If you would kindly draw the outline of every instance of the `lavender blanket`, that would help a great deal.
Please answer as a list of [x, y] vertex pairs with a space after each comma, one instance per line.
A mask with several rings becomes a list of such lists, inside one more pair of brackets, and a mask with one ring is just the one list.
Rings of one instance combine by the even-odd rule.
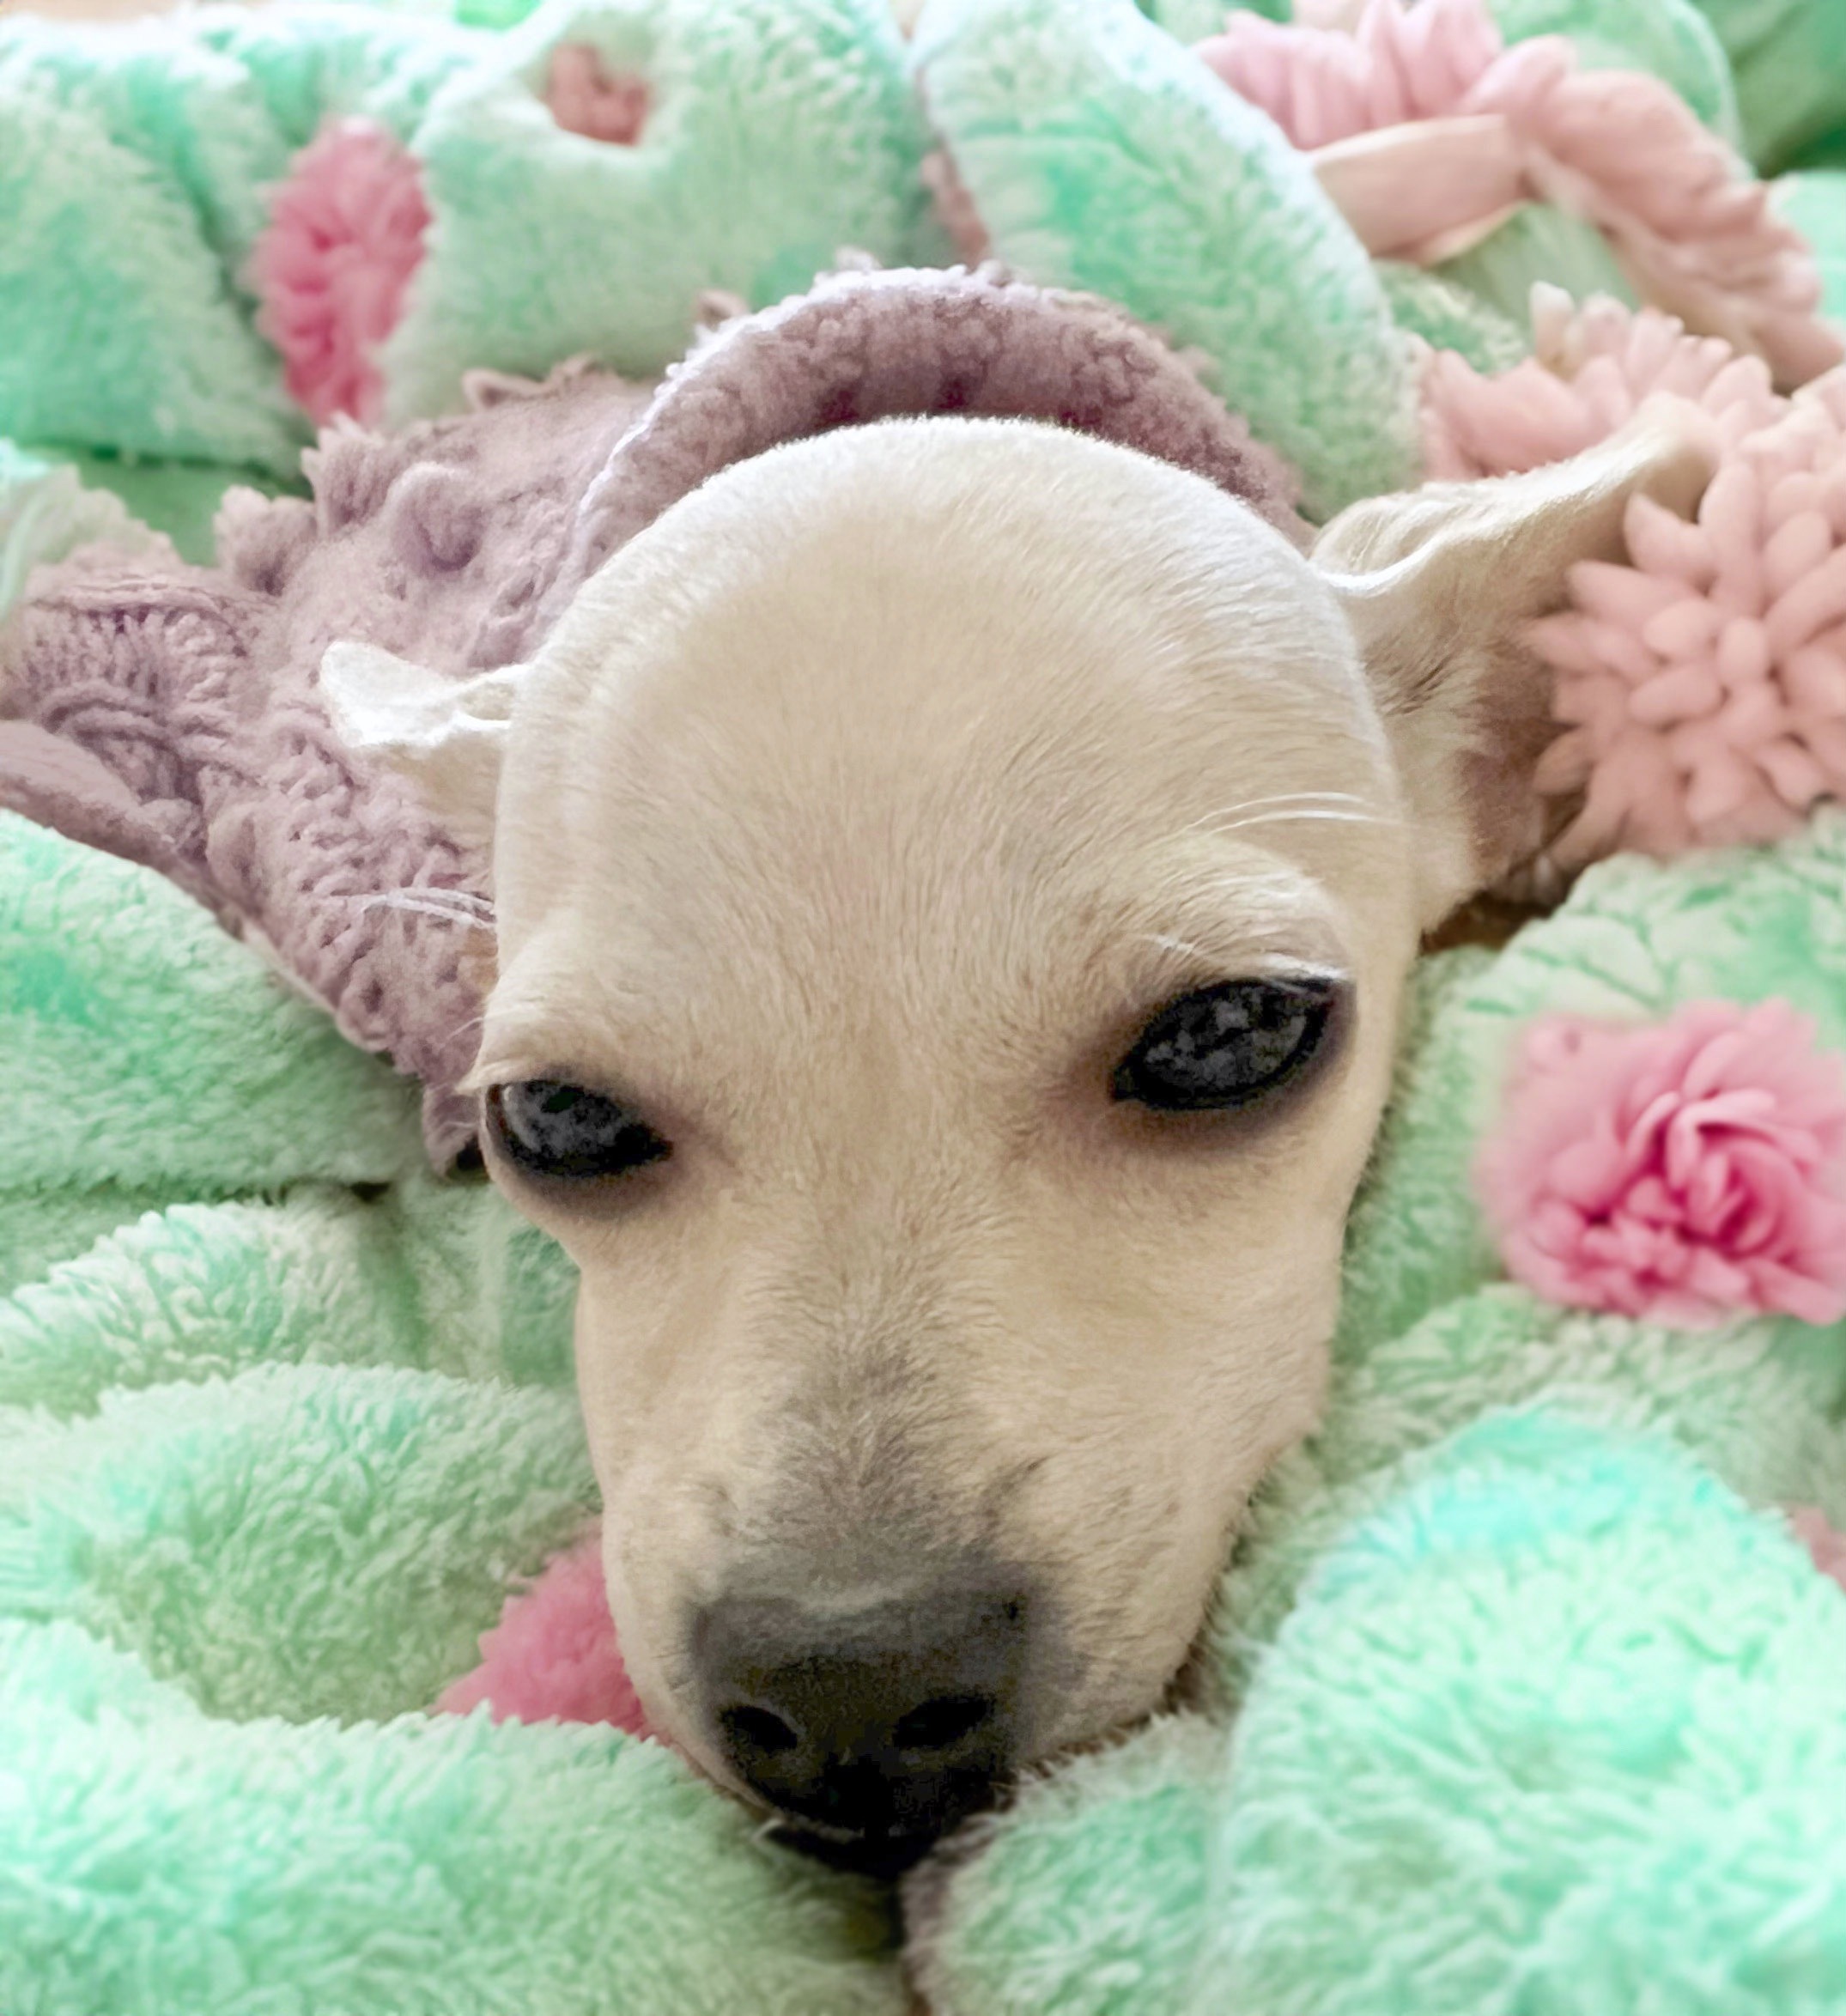
[[423, 1081], [428, 1151], [446, 1168], [471, 1142], [473, 1114], [453, 1090], [473, 1060], [480, 1005], [464, 953], [490, 907], [486, 863], [434, 824], [400, 780], [355, 756], [337, 739], [317, 688], [322, 654], [336, 641], [365, 641], [456, 677], [530, 658], [582, 583], [628, 539], [720, 469], [786, 440], [896, 416], [969, 414], [1053, 421], [1139, 449], [1205, 476], [1297, 536], [1284, 471], [1158, 337], [1103, 302], [1038, 289], [983, 270], [840, 273], [780, 307], [722, 325], [653, 392], [568, 366], [542, 385], [479, 373], [467, 383], [472, 410], [391, 438], [339, 426], [304, 458], [313, 501], [232, 492], [220, 517], [217, 568], [96, 548], [37, 575], [0, 641], [0, 804], [169, 874], [329, 1011], [348, 1037]]

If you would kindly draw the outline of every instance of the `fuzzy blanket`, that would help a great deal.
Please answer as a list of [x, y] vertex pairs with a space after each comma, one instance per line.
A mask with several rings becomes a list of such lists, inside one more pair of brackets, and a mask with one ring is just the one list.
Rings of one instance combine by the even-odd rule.
[[[1276, 503], [1273, 470], [1197, 373], [1298, 469], [1309, 513], [1415, 476], [1430, 440], [1481, 447], [1431, 386], [1523, 387], [1569, 429], [1687, 355], [1638, 323], [1629, 350], [1521, 356], [1530, 281], [1630, 287], [1636, 214], [1558, 206], [1565, 167], [1479, 240], [1420, 263], [1369, 249], [1351, 161], [1387, 112], [1479, 120], [1439, 43], [1236, 41], [1207, 67], [1182, 45], [1233, 27], [1215, 0], [934, 0], [908, 52], [871, 0], [552, 0], [507, 38], [352, 11], [207, 17], [103, 44], [27, 23], [0, 24], [0, 429], [51, 448], [0, 452], [0, 606], [21, 598], [0, 750], [16, 811], [0, 820], [0, 2007], [10, 2016], [900, 2016], [920, 1985], [936, 2016], [1479, 2016], [1566, 2008], [1802, 2016], [1846, 2007], [1846, 1601], [1797, 1535], [1846, 1520], [1846, 1322], [1734, 1313], [1715, 1327], [1567, 1305], [1528, 1286], [1473, 1176], [1483, 1142], [1507, 1139], [1532, 1025], [1568, 1013], [1658, 1053], [1696, 1004], [1787, 1004], [1756, 1068], [1846, 1054], [1846, 815], [1822, 807], [1770, 846], [1601, 865], [1503, 951], [1445, 951], [1418, 970], [1396, 1098], [1351, 1225], [1333, 1400], [1322, 1432], [1279, 1464], [1220, 1589], [1194, 1707], [1042, 1776], [889, 1898], [788, 1856], [661, 1746], [610, 1727], [441, 1715], [508, 1600], [571, 1551], [597, 1510], [571, 1384], [568, 1265], [454, 1161], [466, 1120], [444, 1097], [472, 999], [454, 940], [479, 911], [467, 853], [329, 743], [306, 673], [392, 575], [390, 647], [413, 635], [456, 671], [510, 662], [593, 559], [714, 465], [790, 432], [892, 410], [1045, 410], [1045, 375], [994, 366], [1047, 295], [979, 276], [846, 278], [814, 298], [855, 390], [797, 371], [757, 405], [738, 325], [642, 404], [701, 325], [803, 288], [848, 245], [885, 261], [947, 259], [950, 230], [1034, 282], [1122, 301], [1193, 353], [1184, 365], [1110, 311], [1066, 305], [1111, 391], [1082, 417]], [[1846, 122], [1846, 39], [1830, 0], [1500, 0], [1509, 46], [1568, 33], [1582, 64], [1664, 80], [1703, 132], [1746, 145], [1837, 288], [1846, 226], [1828, 130]], [[1814, 339], [1807, 286], [1751, 185], [1729, 197], [1740, 324]], [[197, 508], [244, 465], [284, 489], [329, 387], [380, 422], [451, 409], [475, 369], [475, 413], [393, 437], [341, 425], [321, 440], [311, 497], [234, 499], [207, 553]], [[828, 319], [884, 286], [948, 302], [933, 351]], [[301, 874], [290, 851], [334, 799], [336, 828], [395, 847]], [[1629, 1281], [1660, 1253], [1658, 1199], [1603, 1274]], [[70, 457], [160, 507], [161, 533], [76, 478]], [[1793, 469], [1801, 538], [1831, 506], [1825, 472]], [[264, 789], [281, 737], [302, 788], [294, 807]], [[530, 386], [580, 351], [603, 368]], [[118, 452], [193, 458], [137, 474]], [[1673, 267], [1703, 301], [1712, 268]]]

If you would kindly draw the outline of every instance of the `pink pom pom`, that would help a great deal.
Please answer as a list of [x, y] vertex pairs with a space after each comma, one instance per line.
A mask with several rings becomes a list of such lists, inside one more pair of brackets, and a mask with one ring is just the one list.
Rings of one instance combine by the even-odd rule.
[[592, 1538], [551, 1562], [530, 1590], [507, 1600], [500, 1624], [481, 1637], [482, 1664], [447, 1688], [436, 1703], [436, 1712], [464, 1714], [485, 1701], [494, 1721], [605, 1722], [638, 1734], [647, 1733], [644, 1713], [622, 1662], [606, 1598], [598, 1540]]
[[1519, 472], [1573, 456], [1618, 430], [1653, 393], [1668, 393], [1697, 405], [1712, 417], [1717, 438], [1728, 449], [1787, 412], [1788, 402], [1775, 392], [1768, 367], [1760, 358], [1740, 355], [1721, 337], [1692, 336], [1678, 319], [1650, 307], [1636, 313], [1607, 296], [1594, 297], [1579, 307], [1562, 288], [1539, 282], [1532, 294], [1533, 356], [1510, 370], [1485, 377], [1452, 351], [1434, 351], [1428, 357], [1422, 391], [1426, 474], [1432, 479], [1459, 480]]
[[1310, 160], [1323, 186], [1372, 254], [1439, 264], [1486, 237], [1523, 201], [1543, 202], [1598, 226], [1639, 291], [1695, 328], [1766, 358], [1782, 383], [1795, 386], [1841, 361], [1846, 348], [1819, 317], [1819, 270], [1801, 237], [1771, 213], [1767, 190], [1663, 82], [1644, 72], [1582, 70], [1567, 39], [1543, 35], [1508, 48], [1485, 0], [1366, 0], [1353, 30], [1273, 23], [1241, 10], [1197, 52], [1230, 88], [1267, 112]]
[[269, 226], [256, 243], [250, 279], [260, 302], [256, 326], [282, 355], [288, 391], [318, 423], [343, 413], [368, 422], [378, 418], [383, 388], [374, 355], [400, 319], [410, 282], [421, 262], [428, 217], [416, 163], [386, 132], [367, 121], [351, 119], [331, 124], [294, 159], [288, 177], [275, 191]]
[[1369, 131], [1456, 113], [1504, 52], [1501, 32], [1482, 0], [1426, 0], [1411, 8], [1396, 0], [1368, 0], [1351, 33], [1336, 26], [1281, 25], [1243, 9], [1231, 12], [1224, 32], [1198, 45], [1197, 53], [1232, 90], [1267, 112], [1296, 147], [1309, 152]]
[[1478, 1188], [1509, 1273], [1550, 1301], [1690, 1328], [1709, 1327], [1742, 1311], [1771, 1311], [1821, 1325], [1846, 1316], [1846, 1076], [1838, 1056], [1815, 1051], [1813, 1023], [1773, 999], [1750, 1008], [1722, 1000], [1690, 1004], [1663, 1023], [1625, 1027], [1564, 1016], [1543, 1017], [1528, 1028], [1518, 1054], [1501, 1123], [1477, 1163]]
[[[1531, 627], [1531, 645], [1556, 671], [1553, 712], [1566, 731], [1545, 753], [1535, 777], [1540, 793], [1582, 801], [1551, 851], [1556, 866], [1568, 871], [1621, 847], [1666, 856], [1695, 844], [1766, 843], [1794, 831], [1817, 800], [1846, 796], [1846, 370], [1815, 382], [1728, 447], [1691, 525], [1643, 497], [1630, 503], [1624, 521], [1629, 564], [1581, 563], [1570, 574], [1570, 607]], [[1721, 435], [1755, 418], [1761, 386], [1717, 416]], [[1725, 368], [1705, 388], [1709, 404], [1730, 375]]]

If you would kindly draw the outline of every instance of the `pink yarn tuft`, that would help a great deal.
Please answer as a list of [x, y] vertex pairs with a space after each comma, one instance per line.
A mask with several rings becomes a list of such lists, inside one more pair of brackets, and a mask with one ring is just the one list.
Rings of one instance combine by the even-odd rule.
[[1744, 435], [1724, 457], [1691, 525], [1643, 496], [1629, 503], [1624, 523], [1630, 565], [1582, 562], [1570, 572], [1570, 608], [1530, 626], [1529, 641], [1557, 673], [1552, 711], [1565, 730], [1542, 756], [1533, 780], [1541, 794], [1582, 800], [1551, 853], [1566, 871], [1624, 846], [1665, 856], [1697, 844], [1766, 843], [1793, 831], [1818, 799], [1846, 796], [1846, 369], [1799, 392], [1771, 422]]
[[1533, 288], [1534, 356], [1510, 371], [1485, 379], [1453, 353], [1430, 352], [1422, 388], [1425, 459], [1431, 477], [1463, 479], [1515, 472], [1566, 458], [1608, 436], [1655, 393], [1687, 399], [1709, 416], [1720, 464], [1691, 525], [1642, 497], [1625, 513], [1626, 563], [1585, 562], [1570, 570], [1569, 608], [1530, 627], [1527, 640], [1555, 673], [1553, 712], [1563, 729], [1534, 773], [1540, 794], [1576, 802], [1548, 858], [1565, 873], [1623, 847], [1667, 857], [1696, 845], [1766, 842], [1789, 834], [1819, 799], [1846, 796], [1846, 368], [1828, 373], [1789, 398], [1775, 393], [1762, 361], [1736, 355], [1722, 339], [1692, 337], [1674, 318], [1598, 299], [1578, 309], [1557, 288]]
[[1501, 1122], [1477, 1163], [1477, 1186], [1509, 1272], [1548, 1300], [1690, 1328], [1710, 1327], [1743, 1311], [1776, 1312], [1821, 1325], [1846, 1316], [1846, 1073], [1838, 1057], [1813, 1048], [1814, 1025], [1780, 999], [1747, 1008], [1725, 1000], [1690, 1003], [1665, 1023], [1627, 1027], [1566, 1016], [1543, 1017], [1528, 1027], [1516, 1056]]
[[645, 1715], [622, 1662], [608, 1606], [598, 1539], [591, 1539], [551, 1562], [530, 1590], [507, 1600], [500, 1624], [481, 1637], [482, 1664], [446, 1689], [436, 1703], [436, 1712], [464, 1714], [487, 1702], [493, 1721], [605, 1722], [636, 1734], [647, 1734]]
[[1278, 24], [1250, 11], [1233, 11], [1223, 33], [1198, 45], [1199, 54], [1233, 91], [1266, 111], [1296, 147], [1309, 153], [1363, 133], [1458, 112], [1505, 50], [1503, 37], [1491, 14], [1478, 0], [1425, 0], [1412, 8], [1394, 0], [1369, 0], [1351, 33], [1332, 27]]
[[349, 119], [331, 124], [294, 159], [288, 177], [275, 191], [269, 225], [254, 246], [250, 277], [260, 304], [256, 326], [282, 355], [288, 392], [318, 423], [345, 413], [367, 423], [377, 418], [384, 389], [375, 353], [400, 319], [410, 281], [421, 263], [428, 218], [416, 162], [386, 133], [368, 121]]
[[1727, 450], [1788, 410], [1761, 358], [1738, 353], [1720, 337], [1690, 335], [1679, 319], [1651, 307], [1636, 313], [1603, 295], [1578, 307], [1564, 290], [1542, 282], [1532, 289], [1533, 355], [1512, 369], [1487, 378], [1453, 351], [1430, 351], [1421, 386], [1426, 476], [1433, 479], [1466, 479], [1522, 471], [1569, 458], [1613, 434], [1653, 393], [1670, 393], [1699, 406], [1714, 418], [1717, 437]]
[[650, 92], [646, 80], [631, 73], [608, 73], [598, 52], [588, 45], [565, 42], [552, 51], [545, 100], [559, 128], [601, 143], [632, 147], [641, 141], [650, 107]]
[[1790, 1509], [1789, 1523], [1796, 1538], [1807, 1547], [1818, 1570], [1846, 1590], [1846, 1536], [1842, 1536], [1818, 1508], [1805, 1507]]
[[1694, 328], [1767, 358], [1779, 382], [1795, 386], [1841, 361], [1846, 345], [1817, 315], [1822, 291], [1818, 268], [1800, 236], [1772, 215], [1768, 190], [1662, 82], [1643, 72], [1581, 70], [1568, 39], [1545, 35], [1508, 48], [1485, 0], [1368, 0], [1354, 31], [1274, 23], [1241, 10], [1198, 53], [1231, 88], [1266, 112], [1311, 159], [1322, 184], [1373, 254], [1436, 264], [1478, 243], [1525, 201], [1544, 201], [1600, 227], [1641, 292]]

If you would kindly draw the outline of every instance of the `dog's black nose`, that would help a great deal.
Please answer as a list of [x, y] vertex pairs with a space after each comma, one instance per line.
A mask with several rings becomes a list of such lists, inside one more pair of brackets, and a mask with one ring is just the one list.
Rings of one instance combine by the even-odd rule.
[[735, 1597], [715, 1603], [697, 1620], [693, 1649], [712, 1727], [732, 1768], [762, 1799], [795, 1824], [794, 1843], [839, 1866], [889, 1876], [910, 1865], [951, 1825], [991, 1802], [1014, 1764], [1016, 1699], [1027, 1640], [1025, 1597], [954, 1588], [838, 1616], [783, 1600]]

